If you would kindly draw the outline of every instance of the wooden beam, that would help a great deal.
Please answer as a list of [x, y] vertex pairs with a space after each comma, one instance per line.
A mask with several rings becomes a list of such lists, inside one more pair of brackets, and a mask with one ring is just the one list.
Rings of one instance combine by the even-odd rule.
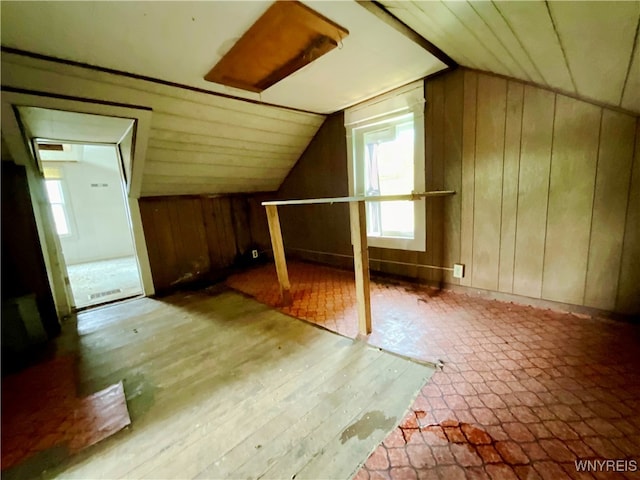
[[268, 201], [262, 202], [263, 206], [293, 205], [316, 204], [326, 204], [360, 202], [401, 201], [415, 201], [423, 198], [432, 197], [437, 197], [454, 195], [457, 192], [449, 190], [443, 190], [441, 191], [433, 191], [399, 195], [363, 196], [340, 197], [328, 198], [304, 199], [273, 201]]
[[382, 5], [376, 1], [366, 0], [357, 0], [358, 4], [366, 9], [388, 25], [430, 53], [449, 67], [456, 68], [459, 64], [436, 46], [414, 30], [412, 29], [390, 12]]
[[359, 335], [367, 335], [372, 332], [370, 294], [370, 282], [366, 219], [365, 202], [363, 200], [350, 202], [350, 220], [351, 232], [354, 255], [354, 262]]
[[456, 191], [431, 191], [401, 195], [372, 196], [366, 197], [362, 196], [308, 199], [261, 202], [266, 209], [272, 245], [280, 287], [281, 303], [288, 306], [291, 302], [290, 287], [277, 208], [280, 205], [327, 204], [340, 203], [349, 203], [350, 209], [350, 224], [354, 256], [355, 276], [359, 331], [360, 336], [372, 333], [370, 295], [370, 279], [365, 206], [365, 202], [378, 201], [413, 201], [428, 197], [438, 197], [454, 195]]
[[283, 242], [277, 207], [274, 205], [266, 205], [266, 211], [270, 235], [280, 290], [280, 304], [283, 306], [290, 305], [292, 302], [290, 291], [290, 285], [287, 268]]

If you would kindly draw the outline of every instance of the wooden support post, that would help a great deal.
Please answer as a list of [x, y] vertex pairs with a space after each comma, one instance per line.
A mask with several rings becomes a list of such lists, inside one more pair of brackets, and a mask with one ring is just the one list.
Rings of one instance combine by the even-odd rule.
[[280, 290], [280, 302], [282, 306], [290, 305], [292, 302], [290, 291], [290, 285], [287, 268], [283, 242], [277, 207], [274, 205], [265, 205], [274, 258]]
[[356, 202], [350, 202], [350, 221], [352, 242], [353, 246], [356, 292], [359, 330], [359, 334], [366, 335], [372, 333], [370, 295], [370, 283], [369, 262], [367, 237], [365, 201], [358, 201]]

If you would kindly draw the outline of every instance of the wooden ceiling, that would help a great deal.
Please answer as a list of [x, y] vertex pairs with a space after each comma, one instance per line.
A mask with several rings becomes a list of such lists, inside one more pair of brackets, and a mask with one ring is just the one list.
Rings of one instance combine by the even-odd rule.
[[[134, 105], [153, 109], [145, 158], [136, 158], [133, 162], [143, 162], [141, 196], [196, 194], [220, 194], [277, 190], [324, 120], [323, 116], [242, 101], [111, 74], [90, 69], [3, 52], [1, 62], [3, 88], [42, 92], [61, 97], [81, 96], [100, 102], [113, 102], [123, 105]], [[32, 134], [57, 139], [71, 139], [72, 133], [87, 135], [95, 132], [96, 125], [84, 115], [79, 123], [75, 114], [64, 112], [35, 114], [39, 109], [21, 107], [31, 122]], [[101, 140], [114, 143], [122, 136], [121, 132], [105, 137], [113, 129], [105, 128]], [[112, 122], [118, 119], [100, 119]]]
[[640, 2], [636, 1], [428, 1], [396, 1], [382, 0], [381, 4], [396, 17], [434, 44], [463, 66], [512, 77], [583, 97], [640, 114], [640, 49], [637, 29], [640, 24]]
[[[447, 67], [442, 61], [355, 2], [304, 2], [350, 31], [342, 45], [259, 94], [204, 81], [203, 76], [271, 4], [261, 2], [2, 2], [2, 46], [136, 74], [137, 78], [6, 52], [2, 53], [2, 85], [8, 87], [148, 108], [153, 110], [142, 180], [142, 195], [211, 194], [276, 190], [324, 121], [325, 116], [206, 94], [202, 89], [326, 114]], [[509, 76], [640, 113], [640, 66], [638, 33], [640, 2], [500, 2], [382, 1], [386, 9], [463, 66]], [[138, 76], [159, 79], [165, 83], [147, 81]], [[196, 89], [177, 88], [176, 83]]]

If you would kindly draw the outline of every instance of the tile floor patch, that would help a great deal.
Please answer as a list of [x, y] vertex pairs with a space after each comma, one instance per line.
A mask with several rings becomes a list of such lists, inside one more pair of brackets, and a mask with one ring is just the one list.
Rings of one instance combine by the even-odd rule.
[[[408, 356], [444, 365], [421, 391], [403, 422], [381, 443], [357, 474], [355, 479], [454, 478], [533, 479], [594, 478], [591, 474], [576, 473], [575, 459], [640, 460], [640, 325], [546, 310], [395, 282], [373, 281], [371, 290], [373, 332], [367, 339], [370, 344]], [[289, 265], [293, 304], [279, 310], [353, 338], [357, 335], [357, 315], [353, 272], [293, 261]], [[229, 278], [226, 284], [276, 308], [279, 294], [274, 265], [265, 265]], [[640, 472], [597, 472], [596, 478], [640, 478]]]
[[74, 357], [62, 356], [2, 379], [2, 471], [12, 468], [35, 456], [53, 449], [64, 450], [62, 457], [75, 453], [119, 431], [130, 423], [122, 381], [84, 398], [77, 398], [76, 393]]

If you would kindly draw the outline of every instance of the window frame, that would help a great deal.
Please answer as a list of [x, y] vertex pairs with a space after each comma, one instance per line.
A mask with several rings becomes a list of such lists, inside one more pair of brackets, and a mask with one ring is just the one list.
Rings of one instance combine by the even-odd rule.
[[[409, 194], [415, 192], [424, 192], [426, 187], [425, 161], [424, 92], [424, 84], [421, 80], [346, 110], [345, 115], [345, 123], [347, 142], [349, 192], [351, 196], [364, 195], [364, 153], [359, 159], [358, 148], [364, 149], [363, 139], [365, 133], [384, 123], [396, 125], [404, 122], [399, 120], [412, 112], [413, 115], [414, 141], [414, 192], [403, 192]], [[394, 236], [367, 236], [369, 246], [383, 248], [425, 252], [426, 248], [426, 202], [424, 198], [413, 202], [414, 206], [414, 238]], [[399, 119], [398, 123], [393, 123], [393, 119]]]

